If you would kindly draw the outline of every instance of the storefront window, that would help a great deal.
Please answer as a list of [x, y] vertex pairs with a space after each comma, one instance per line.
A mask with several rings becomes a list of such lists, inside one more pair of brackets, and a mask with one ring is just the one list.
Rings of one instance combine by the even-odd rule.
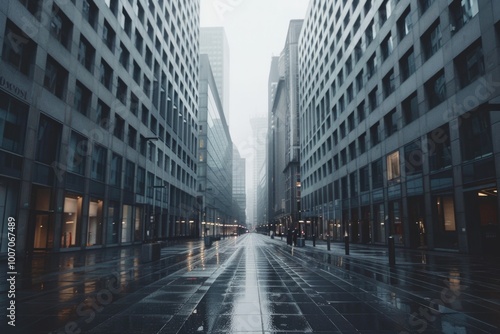
[[51, 211], [51, 189], [47, 188], [34, 186], [32, 189], [32, 197], [35, 203], [35, 210], [33, 213], [31, 224], [34, 224], [34, 241], [33, 248], [38, 249], [45, 249], [52, 248], [54, 244], [54, 219], [53, 214]]
[[136, 207], [135, 209], [135, 213], [134, 232], [134, 241], [141, 241], [142, 239], [141, 226], [141, 222], [142, 210], [140, 207]]
[[79, 229], [81, 218], [82, 196], [66, 195], [64, 205], [64, 217], [62, 222], [61, 243], [61, 248], [65, 248], [75, 246], [77, 246], [77, 238], [79, 238]]
[[132, 241], [131, 240], [131, 236], [133, 224], [133, 217], [132, 206], [128, 205], [123, 205], [123, 215], [121, 229], [121, 242], [123, 243]]
[[455, 215], [454, 210], [454, 202], [451, 196], [444, 197], [438, 198], [437, 203], [441, 226], [443, 227], [444, 231], [456, 231]]
[[384, 204], [380, 203], [374, 205], [374, 225], [375, 231], [374, 235], [375, 237], [375, 241], [378, 242], [385, 243], [386, 241], [386, 233]]
[[118, 234], [120, 219], [120, 211], [119, 207], [120, 207], [118, 202], [111, 201], [108, 208], [107, 239], [107, 244], [114, 244], [118, 243]]
[[91, 200], [89, 204], [89, 214], [87, 244], [89, 246], [102, 244], [102, 232], [103, 200]]

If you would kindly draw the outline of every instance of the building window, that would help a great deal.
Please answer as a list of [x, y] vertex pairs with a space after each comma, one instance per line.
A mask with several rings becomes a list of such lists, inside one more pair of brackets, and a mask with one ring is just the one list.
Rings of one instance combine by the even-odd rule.
[[423, 34], [421, 40], [426, 61], [439, 50], [441, 46], [441, 42], [442, 36], [440, 28], [440, 22], [438, 18], [427, 31]]
[[485, 67], [482, 47], [481, 40], [479, 40], [474, 43], [458, 56], [455, 60], [455, 65], [457, 73], [459, 77], [460, 83], [460, 87], [465, 87], [485, 74]]
[[380, 141], [379, 127], [379, 123], [377, 121], [370, 129], [370, 134], [372, 147], [376, 146]]
[[91, 198], [89, 202], [89, 206], [88, 210], [89, 214], [88, 221], [88, 231], [86, 243], [89, 246], [102, 244], [103, 219], [103, 200], [99, 199]]
[[44, 83], [44, 87], [59, 98], [64, 99], [66, 84], [68, 73], [64, 68], [51, 57], [47, 56], [45, 71]]
[[369, 181], [370, 183], [369, 176], [369, 170], [368, 166], [364, 166], [359, 170], [360, 186], [360, 191], [363, 192], [369, 191]]
[[129, 37], [131, 38], [132, 32], [132, 22], [130, 17], [127, 12], [125, 8], [122, 8], [122, 15], [120, 20], [120, 24], [122, 28]]
[[[83, 0], [82, 15], [94, 30], [97, 30], [98, 16], [98, 9], [93, 0]], [[30, 1], [32, 0], [27, 0]]]
[[449, 167], [451, 167], [452, 162], [450, 138], [449, 129], [448, 124], [444, 126], [436, 129], [431, 132], [427, 135], [427, 145], [429, 148], [428, 152], [429, 160], [429, 166], [431, 171], [434, 171]]
[[92, 152], [91, 169], [91, 178], [98, 181], [105, 182], [106, 162], [106, 158], [107, 152], [105, 148], [101, 146], [96, 144], [93, 148]]
[[127, 101], [128, 89], [128, 88], [124, 81], [119, 78], [118, 79], [118, 83], [117, 87], [116, 94], [117, 99], [125, 105]]
[[341, 150], [340, 155], [340, 162], [341, 166], [344, 166], [347, 162], [347, 153], [346, 149], [342, 149], [344, 150]]
[[463, 160], [471, 160], [485, 157], [491, 155], [493, 151], [492, 140], [492, 131], [488, 112], [481, 112], [470, 113], [461, 118], [460, 136], [460, 140], [462, 148]]
[[42, 114], [41, 113], [40, 117], [37, 136], [36, 151], [36, 161], [40, 162], [47, 165], [51, 165], [57, 162], [58, 160], [62, 128], [61, 124]]
[[146, 156], [147, 146], [147, 145], [148, 142], [144, 136], [140, 135], [139, 138], [139, 151], [141, 155]]
[[385, 0], [381, 5], [379, 8], [379, 21], [381, 27], [387, 20], [389, 16], [390, 18], [391, 12], [391, 1], [387, 0]]
[[107, 21], [104, 21], [102, 36], [102, 38], [105, 44], [111, 51], [112, 52], [114, 52], [116, 36], [116, 34]]
[[19, 2], [23, 4], [32, 15], [38, 19], [40, 19], [40, 18], [42, 11], [43, 4], [43, 0], [19, 0]]
[[416, 140], [408, 144], [404, 147], [405, 163], [405, 167], [406, 175], [412, 175], [417, 174], [422, 172], [424, 158], [423, 153], [421, 146], [420, 140]]
[[5, 33], [3, 41], [2, 56], [3, 61], [13, 66], [22, 73], [27, 76], [31, 76], [35, 61], [36, 51], [36, 44], [13, 23], [7, 19]]
[[349, 153], [350, 161], [354, 160], [357, 156], [356, 151], [356, 145], [354, 140], [350, 145], [349, 143]]
[[64, 209], [63, 221], [61, 231], [61, 247], [66, 248], [77, 245], [77, 238], [80, 238], [80, 227], [82, 203], [82, 197], [66, 193], [64, 200]]
[[400, 168], [399, 155], [399, 151], [395, 151], [387, 156], [387, 180], [392, 180], [396, 179], [400, 177]]
[[349, 174], [350, 192], [350, 196], [352, 196], [354, 197], [358, 195], [358, 190], [357, 177], [357, 173], [355, 170], [353, 173]]
[[364, 81], [363, 74], [364, 76], [363, 70], [362, 68], [356, 77], [356, 85], [357, 93], [359, 93], [364, 87]]
[[411, 47], [400, 60], [399, 65], [400, 63], [400, 69], [402, 82], [406, 80], [414, 73], [416, 69], [415, 64], [415, 59], [413, 47]]
[[391, 69], [382, 80], [383, 87], [384, 93], [384, 97], [386, 98], [395, 91], [395, 81], [394, 70]]
[[398, 31], [400, 40], [401, 40], [410, 33], [412, 26], [411, 18], [410, 13], [410, 6], [408, 6], [399, 19], [398, 18], [397, 25]]
[[127, 141], [129, 146], [134, 149], [136, 148], [137, 138], [137, 130], [130, 125], [128, 126], [128, 130]]
[[151, 82], [146, 75], [144, 75], [143, 80], [143, 91], [146, 96], [149, 97], [151, 96]]
[[142, 107], [141, 120], [144, 125], [148, 126], [149, 122], [149, 110], [144, 104]]
[[132, 238], [133, 217], [132, 212], [133, 214], [133, 207], [129, 205], [123, 205], [122, 208], [122, 216], [123, 216], [121, 224], [121, 242], [124, 243], [131, 242]]
[[138, 98], [135, 94], [131, 92], [130, 105], [130, 110], [132, 114], [136, 116], [138, 115], [139, 107], [139, 102]]
[[122, 66], [127, 70], [129, 69], [130, 58], [130, 54], [125, 45], [121, 42], [120, 47], [120, 52], [119, 61]]
[[373, 19], [368, 26], [365, 32], [366, 47], [373, 41], [376, 36], [376, 29]]
[[360, 153], [361, 154], [365, 153], [366, 151], [366, 133], [364, 133], [358, 137], [358, 145]]
[[146, 183], [145, 178], [146, 173], [144, 168], [140, 167], [138, 167], [137, 170], [136, 189], [137, 194], [144, 195], [145, 193], [145, 187]]
[[91, 119], [102, 127], [106, 128], [109, 125], [110, 121], [110, 107], [103, 102], [103, 101], [99, 99], [98, 102], [94, 117]]
[[383, 164], [382, 159], [379, 159], [371, 164], [372, 180], [372, 188], [374, 189], [379, 188], [383, 186]]
[[124, 189], [124, 190], [132, 192], [134, 191], [135, 173], [135, 164], [127, 159], [125, 167]]
[[353, 131], [355, 127], [355, 123], [354, 112], [352, 112], [348, 117], [347, 121], [348, 127], [348, 132], [349, 132]]
[[88, 143], [87, 139], [79, 135], [72, 131], [68, 146], [67, 157], [67, 161], [68, 171], [81, 175], [85, 175], [85, 168], [88, 149]]
[[447, 96], [445, 78], [444, 74], [444, 70], [441, 70], [429, 80], [425, 84], [425, 88], [427, 95], [430, 109], [438, 105], [446, 100]]
[[74, 102], [74, 107], [77, 111], [86, 116], [88, 117], [91, 104], [91, 102], [92, 94], [90, 90], [84, 86], [81, 82], [77, 80], [76, 83], [75, 87]]
[[365, 118], [365, 103], [363, 100], [357, 107], [357, 111], [358, 123], [361, 123]]
[[454, 207], [454, 201], [452, 196], [441, 196], [436, 198], [437, 211], [439, 224], [440, 225], [440, 229], [446, 232], [452, 232], [456, 231], [456, 227]]
[[422, 14], [427, 11], [434, 2], [436, 0], [419, 0], [421, 14]]
[[65, 16], [62, 10], [54, 4], [51, 15], [50, 31], [54, 38], [60, 42], [65, 48], [70, 49], [71, 43], [71, 39], [73, 26], [71, 22], [66, 15]]
[[24, 154], [24, 148], [26, 129], [27, 119], [29, 110], [29, 106], [6, 94], [0, 91], [0, 148], [19, 154]]
[[137, 29], [135, 31], [135, 46], [136, 48], [142, 56], [143, 44], [143, 39], [141, 35]]
[[412, 94], [402, 102], [403, 120], [405, 125], [408, 125], [419, 117], [418, 104], [417, 96], [417, 92], [415, 92]]
[[377, 93], [378, 89], [376, 86], [369, 94], [368, 99], [369, 97], [370, 108], [372, 113], [377, 107], [378, 105], [377, 97]]
[[110, 171], [109, 184], [117, 187], [121, 187], [122, 165], [122, 157], [114, 153], [113, 153], [110, 167]]
[[368, 59], [367, 66], [367, 76], [369, 80], [375, 73], [377, 68], [376, 56], [375, 53]]
[[133, 78], [135, 82], [139, 85], [140, 85], [140, 82], [141, 70], [137, 62], [134, 59], [133, 64]]
[[391, 34], [389, 34], [382, 42], [381, 46], [381, 50], [382, 60], [385, 61], [390, 55], [393, 51], [393, 43]]
[[80, 39], [78, 57], [78, 61], [90, 72], [92, 72], [92, 68], [94, 64], [95, 54], [95, 50], [87, 39], [84, 38], [83, 35], [80, 35]]
[[384, 116], [384, 125], [386, 133], [386, 136], [389, 137], [393, 134], [397, 132], [398, 128], [397, 124], [396, 111], [395, 109], [394, 109]]
[[103, 60], [105, 59], [101, 59], [100, 72], [100, 76], [99, 80], [107, 89], [111, 91], [112, 87], [113, 79], [113, 73], [112, 68]]
[[113, 127], [113, 132], [114, 136], [123, 141], [124, 137], [125, 123], [124, 119], [119, 116], [120, 115], [115, 114], [115, 121]]
[[451, 26], [450, 28], [453, 34], [459, 30], [473, 18], [478, 12], [478, 0], [455, 0], [450, 4], [449, 9], [451, 22]]

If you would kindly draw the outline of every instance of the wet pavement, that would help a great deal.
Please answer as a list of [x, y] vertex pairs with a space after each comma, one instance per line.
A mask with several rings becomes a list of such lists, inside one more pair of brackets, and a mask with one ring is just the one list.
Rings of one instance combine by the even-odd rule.
[[[163, 248], [160, 260], [148, 263], [140, 263], [141, 247], [134, 247], [34, 256], [32, 260], [17, 263], [24, 269], [16, 279], [16, 328], [8, 326], [5, 317], [0, 324], [0, 333], [335, 333], [500, 333], [500, 263], [498, 258], [485, 259], [454, 253], [432, 252], [396, 249], [396, 266], [389, 266], [386, 248], [351, 245], [350, 255], [345, 256], [343, 244], [333, 243], [330, 251], [322, 241], [312, 248], [312, 241], [306, 241], [306, 247], [290, 247], [282, 239], [256, 234], [247, 234], [222, 240], [206, 248], [202, 241], [191, 241]], [[3, 310], [8, 305], [5, 270], [0, 275], [0, 302]], [[7, 263], [0, 261], [0, 265], [6, 269]]]

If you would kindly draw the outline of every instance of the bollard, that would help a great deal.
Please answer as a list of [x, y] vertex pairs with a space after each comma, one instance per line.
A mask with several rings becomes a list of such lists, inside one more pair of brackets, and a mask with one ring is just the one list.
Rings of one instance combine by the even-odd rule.
[[395, 244], [393, 236], [389, 236], [388, 241], [389, 258], [389, 262], [390, 266], [394, 266], [396, 261], [395, 260]]
[[345, 251], [345, 255], [349, 255], [349, 238], [348, 236], [344, 236]]
[[313, 247], [316, 247], [316, 239], [314, 233], [313, 236]]
[[327, 239], [327, 250], [330, 250], [331, 248], [331, 244], [330, 237], [328, 234]]

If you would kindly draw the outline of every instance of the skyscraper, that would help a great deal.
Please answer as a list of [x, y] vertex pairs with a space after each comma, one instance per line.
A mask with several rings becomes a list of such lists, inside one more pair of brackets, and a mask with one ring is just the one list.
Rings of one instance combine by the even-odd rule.
[[232, 224], [234, 219], [232, 207], [233, 181], [233, 146], [228, 127], [223, 111], [222, 105], [217, 90], [208, 55], [202, 54], [200, 58], [200, 85], [199, 92], [200, 96], [199, 111], [199, 140], [198, 177], [199, 187], [203, 200], [203, 222], [205, 222], [205, 232], [208, 227], [209, 234], [221, 234], [225, 232], [219, 224]]
[[290, 227], [297, 227], [300, 216], [300, 199], [299, 140], [298, 85], [298, 42], [303, 20], [291, 20], [284, 48], [279, 58], [273, 56], [269, 78], [269, 115], [270, 123], [269, 130], [267, 178], [268, 182], [268, 218], [273, 225], [272, 229], [277, 233], [284, 232]]
[[0, 2], [1, 57], [0, 62], [0, 204], [0, 252], [5, 254], [7, 247], [6, 229], [9, 216], [17, 220], [17, 252], [24, 253], [37, 249], [59, 251], [66, 248], [74, 250], [124, 245], [168, 237], [200, 235], [189, 222], [198, 220], [197, 212], [193, 210], [197, 193], [198, 76], [199, 0], [169, 2], [139, 0], [131, 1], [51, 1], [33, 1]]
[[223, 27], [202, 27], [200, 30], [200, 53], [208, 55], [210, 61], [218, 92], [221, 99], [226, 119], [229, 124], [230, 109], [229, 100], [230, 83], [229, 82], [230, 78], [229, 74], [230, 70], [230, 62], [229, 47], [225, 31]]
[[352, 242], [386, 244], [390, 235], [400, 247], [456, 250], [465, 253], [487, 253], [498, 250], [500, 205], [497, 191], [500, 178], [499, 96], [500, 60], [498, 53], [500, 12], [496, 1], [422, 1], [412, 0], [390, 1], [343, 1], [311, 0], [299, 42], [299, 86], [302, 199], [304, 215], [308, 220], [319, 222], [324, 231], [332, 231], [338, 239], [347, 234]]

